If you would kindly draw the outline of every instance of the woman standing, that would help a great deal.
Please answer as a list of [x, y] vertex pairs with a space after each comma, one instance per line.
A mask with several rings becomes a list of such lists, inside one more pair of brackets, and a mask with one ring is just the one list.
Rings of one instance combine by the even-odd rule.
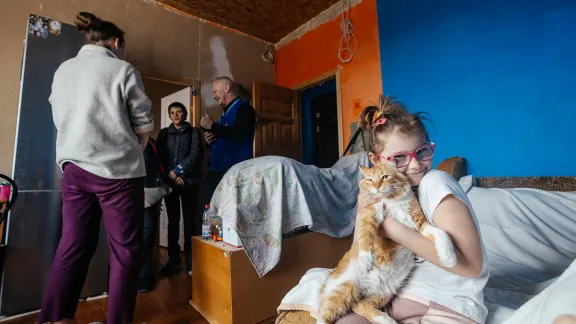
[[108, 324], [121, 324], [132, 323], [137, 291], [139, 264], [139, 250], [142, 239], [142, 222], [144, 207], [144, 177], [146, 173], [143, 152], [154, 126], [150, 101], [146, 95], [140, 75], [132, 65], [118, 58], [117, 53], [123, 49], [125, 41], [124, 33], [114, 24], [100, 19], [90, 13], [82, 12], [77, 16], [76, 25], [85, 35], [87, 45], [82, 48], [76, 57], [64, 62], [55, 73], [50, 97], [57, 134], [57, 161], [64, 173], [61, 181], [63, 205], [63, 219], [62, 236], [49, 274], [41, 312], [39, 318], [39, 323], [73, 323], [77, 305], [91, 259], [97, 246], [101, 215], [103, 215], [110, 249]]
[[171, 181], [172, 193], [165, 198], [168, 218], [168, 246], [169, 260], [162, 270], [163, 275], [173, 274], [181, 264], [179, 240], [180, 206], [182, 205], [182, 211], [184, 226], [186, 267], [187, 271], [191, 272], [191, 236], [201, 234], [201, 217], [193, 217], [198, 196], [198, 190], [201, 177], [201, 165], [203, 154], [202, 136], [200, 130], [190, 125], [186, 120], [188, 114], [186, 107], [181, 103], [175, 102], [169, 105], [168, 111], [172, 124], [168, 127], [161, 130], [158, 136], [158, 151], [167, 176]]

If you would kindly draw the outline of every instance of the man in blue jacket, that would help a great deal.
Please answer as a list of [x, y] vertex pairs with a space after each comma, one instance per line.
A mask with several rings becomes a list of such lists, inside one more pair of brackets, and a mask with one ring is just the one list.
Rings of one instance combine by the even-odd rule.
[[236, 92], [234, 82], [228, 77], [219, 77], [212, 82], [212, 91], [213, 97], [223, 109], [221, 120], [215, 123], [207, 113], [201, 118], [200, 124], [204, 131], [204, 136], [210, 148], [210, 168], [209, 173], [204, 183], [204, 204], [210, 204], [211, 199], [216, 188], [226, 172], [234, 165], [254, 157], [253, 156], [253, 146], [255, 130], [256, 116], [254, 108], [247, 102], [239, 98]]

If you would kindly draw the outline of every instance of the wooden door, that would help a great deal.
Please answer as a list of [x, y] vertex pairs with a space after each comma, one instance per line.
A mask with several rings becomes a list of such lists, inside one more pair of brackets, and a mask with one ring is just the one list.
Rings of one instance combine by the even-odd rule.
[[299, 100], [298, 91], [264, 83], [254, 82], [253, 87], [253, 105], [256, 111], [258, 118], [258, 127], [255, 135], [254, 152], [254, 156], [257, 157], [268, 155], [274, 155], [288, 157], [300, 161], [301, 155], [300, 118]]

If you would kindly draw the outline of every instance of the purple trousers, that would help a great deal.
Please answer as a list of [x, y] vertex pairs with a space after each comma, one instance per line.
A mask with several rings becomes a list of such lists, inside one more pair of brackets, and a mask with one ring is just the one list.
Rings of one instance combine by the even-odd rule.
[[[63, 219], [62, 236], [49, 275], [38, 322], [43, 323], [74, 318], [78, 302], [87, 274], [90, 261], [97, 247], [101, 217], [103, 214], [110, 253], [109, 295], [108, 300], [107, 324], [128, 324], [133, 320], [140, 266], [140, 247], [142, 240], [142, 233], [144, 206], [144, 178], [118, 180], [106, 179], [90, 173], [69, 162], [65, 167], [64, 175], [61, 182], [63, 205]], [[102, 272], [102, 276], [109, 275]]]

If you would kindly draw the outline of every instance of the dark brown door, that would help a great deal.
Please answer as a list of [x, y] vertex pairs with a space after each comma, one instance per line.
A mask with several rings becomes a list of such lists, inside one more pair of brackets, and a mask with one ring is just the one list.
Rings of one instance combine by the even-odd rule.
[[321, 168], [330, 168], [338, 161], [339, 157], [338, 132], [337, 105], [337, 95], [335, 91], [323, 95], [313, 99], [311, 103], [313, 132], [312, 133], [314, 161], [314, 165]]
[[253, 89], [253, 102], [258, 118], [258, 125], [255, 137], [254, 152], [255, 157], [270, 155], [274, 155], [288, 157], [300, 161], [301, 157], [300, 118], [298, 92], [294, 90], [273, 85], [258, 82], [254, 82]]

